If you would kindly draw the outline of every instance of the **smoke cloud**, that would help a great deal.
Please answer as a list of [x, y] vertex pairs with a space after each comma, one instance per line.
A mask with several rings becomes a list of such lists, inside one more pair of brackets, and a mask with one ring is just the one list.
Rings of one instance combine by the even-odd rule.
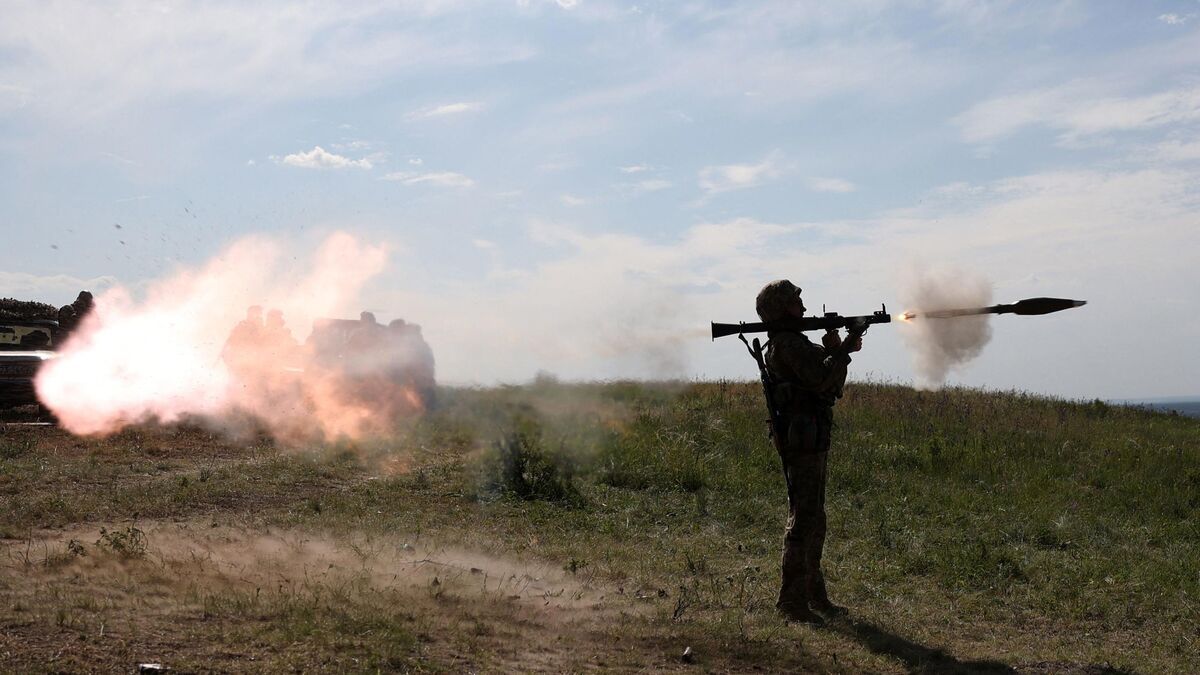
[[[979, 355], [991, 337], [990, 314], [946, 319], [928, 319], [920, 318], [901, 324], [901, 333], [912, 355], [920, 386], [935, 389], [943, 385], [951, 371], [964, 365]], [[987, 306], [992, 304], [992, 286], [987, 279], [966, 271], [954, 269], [913, 270], [902, 286], [901, 299], [908, 310], [922, 314], [929, 311]]]
[[[412, 391], [379, 390], [387, 385], [386, 378], [369, 378], [379, 364], [356, 361], [352, 366], [359, 376], [350, 387], [345, 367], [322, 367], [311, 345], [300, 344], [316, 317], [357, 316], [356, 300], [365, 284], [385, 268], [385, 248], [363, 244], [347, 233], [334, 233], [308, 255], [302, 255], [267, 237], [240, 239], [200, 269], [182, 269], [169, 278], [152, 283], [138, 299], [125, 287], [114, 287], [97, 297], [95, 309], [40, 372], [36, 384], [40, 400], [53, 411], [65, 428], [76, 434], [109, 434], [129, 424], [155, 420], [166, 423], [200, 416], [232, 430], [252, 419], [278, 438], [360, 436], [382, 431], [398, 408], [420, 407]], [[272, 341], [237, 339], [230, 333], [254, 304], [283, 314], [267, 317], [266, 326], [285, 338]], [[298, 340], [289, 336], [293, 326]]]

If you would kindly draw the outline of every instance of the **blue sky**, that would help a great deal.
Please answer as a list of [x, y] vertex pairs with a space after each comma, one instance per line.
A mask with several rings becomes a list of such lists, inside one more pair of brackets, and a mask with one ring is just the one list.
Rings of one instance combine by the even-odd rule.
[[[360, 301], [385, 319], [401, 316], [424, 324], [445, 378], [461, 383], [525, 380], [541, 369], [572, 378], [753, 376], [753, 368], [736, 343], [710, 344], [707, 321], [753, 319], [753, 295], [764, 282], [786, 276], [805, 288], [808, 305], [849, 313], [902, 308], [904, 280], [915, 269], [954, 267], [991, 280], [998, 302], [1043, 295], [1088, 299], [1084, 310], [1038, 318], [999, 317], [986, 351], [950, 382], [1076, 397], [1151, 397], [1197, 393], [1200, 294], [1200, 2], [639, 2], [428, 2], [381, 3], [7, 2], [0, 12], [0, 294], [64, 303], [83, 285], [142, 287], [180, 267], [198, 266], [243, 234], [271, 233], [301, 249], [333, 229], [390, 245], [391, 261]], [[855, 363], [857, 374], [905, 382], [914, 377], [909, 357], [892, 327], [879, 327]]]

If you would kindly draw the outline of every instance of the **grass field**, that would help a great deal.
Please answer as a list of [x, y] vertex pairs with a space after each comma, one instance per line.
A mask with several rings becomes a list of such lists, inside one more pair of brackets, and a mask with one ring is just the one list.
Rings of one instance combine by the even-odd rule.
[[777, 457], [764, 432], [761, 396], [757, 383], [566, 384], [544, 379], [526, 387], [442, 390], [442, 407], [383, 442], [283, 448], [261, 438], [233, 440], [194, 426], [135, 428], [105, 439], [79, 439], [53, 428], [8, 425], [0, 429], [0, 672], [127, 672], [153, 661], [179, 672], [248, 671], [554, 672], [601, 670], [1061, 673], [1200, 672], [1200, 420], [1107, 405], [965, 390], [922, 392], [890, 385], [852, 383], [838, 409], [831, 468], [826, 566], [832, 596], [852, 614], [823, 626], [787, 625], [773, 613], [785, 500]]

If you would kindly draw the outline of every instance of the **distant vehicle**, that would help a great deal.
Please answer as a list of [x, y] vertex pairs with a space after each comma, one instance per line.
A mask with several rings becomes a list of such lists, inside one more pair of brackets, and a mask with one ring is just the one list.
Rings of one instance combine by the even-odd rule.
[[57, 321], [29, 319], [0, 319], [0, 409], [39, 404], [34, 387], [34, 378], [44, 363], [57, 355], [53, 350], [60, 333]]
[[377, 323], [373, 314], [365, 313], [358, 319], [316, 318], [306, 345], [314, 364], [324, 368], [336, 370], [362, 385], [358, 394], [375, 402], [396, 392], [380, 387], [380, 378], [402, 387], [416, 397], [422, 410], [434, 406], [436, 391], [434, 357], [431, 349], [422, 336], [420, 326], [397, 319], [386, 325]]

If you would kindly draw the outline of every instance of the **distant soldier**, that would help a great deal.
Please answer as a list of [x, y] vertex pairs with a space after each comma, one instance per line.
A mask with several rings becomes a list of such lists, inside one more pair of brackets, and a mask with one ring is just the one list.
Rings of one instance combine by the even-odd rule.
[[76, 300], [72, 304], [76, 313], [77, 321], [81, 322], [94, 310], [94, 300], [93, 295], [90, 291], [82, 290], [77, 296]]
[[260, 349], [264, 350], [277, 364], [286, 365], [292, 365], [299, 360], [299, 344], [287, 327], [281, 311], [277, 309], [271, 309], [266, 316], [261, 336], [258, 342]]
[[435, 364], [432, 350], [421, 334], [421, 328], [418, 324], [407, 323], [402, 319], [396, 319], [388, 324], [388, 333], [392, 354], [391, 360], [393, 369], [405, 383], [412, 386], [426, 408], [433, 406], [436, 391], [435, 376]]
[[94, 309], [94, 300], [91, 291], [82, 290], [71, 304], [59, 308], [57, 320], [60, 332], [69, 333], [77, 328]]
[[69, 334], [76, 326], [78, 322], [76, 313], [73, 305], [68, 304], [63, 306], [58, 310], [57, 319], [59, 330], [64, 335]]
[[265, 330], [262, 306], [254, 305], [247, 308], [245, 318], [235, 325], [227, 339], [221, 353], [222, 360], [228, 365], [236, 370], [240, 370], [245, 365], [251, 365], [247, 361], [253, 361], [255, 352], [260, 344]]
[[386, 358], [386, 335], [384, 326], [379, 324], [374, 314], [364, 310], [360, 315], [359, 325], [349, 332], [346, 342], [344, 362], [352, 374], [365, 374], [377, 371]]
[[[813, 609], [826, 614], [842, 614], [845, 610], [831, 603], [827, 594], [821, 564], [826, 528], [825, 496], [828, 454], [831, 438], [833, 405], [842, 394], [851, 353], [861, 349], [861, 339], [844, 345], [836, 330], [827, 332], [819, 347], [801, 332], [770, 330], [765, 362], [774, 382], [776, 403], [784, 414], [783, 460], [788, 489], [789, 509], [782, 560], [782, 582], [777, 607], [789, 619], [807, 622], [820, 622]], [[798, 287], [785, 279], [768, 283], [756, 297], [756, 310], [762, 321], [772, 321], [788, 317], [802, 317], [806, 311]]]

